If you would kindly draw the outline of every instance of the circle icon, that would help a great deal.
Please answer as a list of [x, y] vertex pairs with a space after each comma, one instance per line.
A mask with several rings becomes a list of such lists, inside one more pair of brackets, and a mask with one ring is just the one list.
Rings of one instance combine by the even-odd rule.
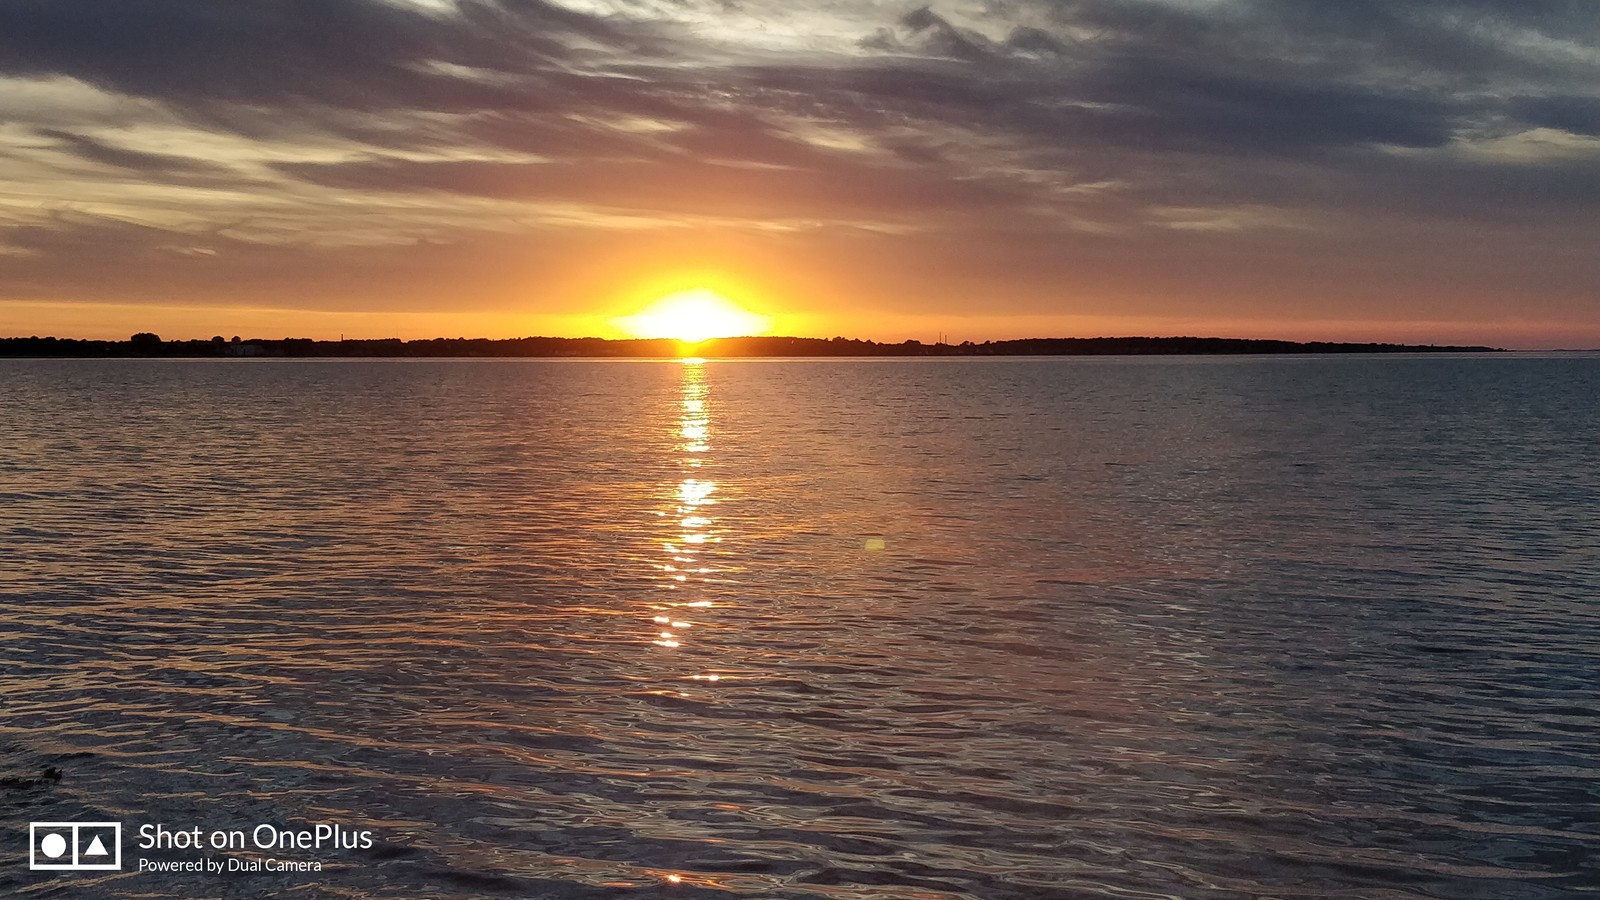
[[44, 836], [40, 841], [40, 850], [46, 856], [52, 859], [60, 858], [65, 852], [67, 848], [67, 843], [63, 836], [57, 833], [51, 833]]

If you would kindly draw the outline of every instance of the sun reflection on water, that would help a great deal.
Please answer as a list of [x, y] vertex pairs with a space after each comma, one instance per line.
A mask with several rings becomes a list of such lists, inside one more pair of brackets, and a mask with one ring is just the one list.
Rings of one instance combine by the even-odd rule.
[[[693, 592], [716, 570], [703, 558], [707, 547], [720, 541], [710, 509], [716, 502], [716, 482], [698, 476], [694, 471], [703, 467], [711, 446], [710, 414], [707, 399], [708, 389], [704, 359], [685, 359], [681, 368], [680, 409], [676, 425], [678, 462], [689, 474], [676, 485], [667, 515], [677, 523], [677, 528], [661, 546], [666, 560], [658, 566], [663, 575], [663, 587], [670, 591]], [[651, 624], [654, 628], [652, 643], [663, 648], [679, 648], [684, 640], [684, 634], [696, 624], [670, 612], [675, 608], [708, 608], [713, 604], [704, 598], [685, 599], [659, 606]]]

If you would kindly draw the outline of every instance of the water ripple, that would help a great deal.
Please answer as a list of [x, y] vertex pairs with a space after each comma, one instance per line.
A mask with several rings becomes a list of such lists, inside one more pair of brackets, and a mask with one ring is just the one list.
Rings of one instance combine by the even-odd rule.
[[0, 869], [0, 893], [159, 897], [192, 895], [890, 898], [1583, 897], [1600, 881], [1600, 686], [1599, 525], [1600, 359], [1508, 356], [1489, 358], [707, 362], [0, 361], [0, 806], [11, 834], [31, 820], [120, 818], [230, 828], [256, 822], [338, 821], [378, 832], [379, 844], [308, 873], [182, 879], [128, 872], [50, 878]]

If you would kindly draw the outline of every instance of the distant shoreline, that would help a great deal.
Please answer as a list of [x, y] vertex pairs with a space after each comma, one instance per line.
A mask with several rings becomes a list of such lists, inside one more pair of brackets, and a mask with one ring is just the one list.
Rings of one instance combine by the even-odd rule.
[[670, 339], [626, 339], [532, 337], [511, 339], [436, 338], [405, 341], [398, 339], [320, 341], [302, 338], [164, 341], [152, 334], [142, 334], [121, 342], [48, 337], [0, 338], [0, 357], [61, 358], [414, 358], [472, 357], [493, 358], [676, 358], [686, 356], [729, 358], [772, 357], [947, 357], [1026, 356], [1343, 354], [1352, 353], [1507, 353], [1496, 347], [1190, 337], [1035, 338], [960, 344], [888, 343], [842, 338], [754, 337], [720, 338], [689, 345]]

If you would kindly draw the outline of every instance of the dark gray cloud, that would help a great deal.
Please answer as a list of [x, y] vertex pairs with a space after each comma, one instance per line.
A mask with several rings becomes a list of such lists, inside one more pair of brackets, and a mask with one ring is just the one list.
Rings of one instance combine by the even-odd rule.
[[1600, 95], [1580, 96], [1555, 94], [1543, 96], [1522, 97], [1509, 104], [1508, 112], [1520, 121], [1535, 126], [1553, 128], [1580, 135], [1600, 137]]
[[368, 114], [462, 113], [496, 119], [478, 133], [538, 152], [585, 142], [592, 149], [620, 136], [574, 130], [570, 114], [633, 115], [683, 122], [718, 117], [716, 134], [735, 143], [760, 143], [772, 104], [870, 127], [889, 117], [998, 130], [1023, 140], [1186, 152], [1298, 154], [1356, 145], [1441, 146], [1463, 130], [1497, 120], [1592, 133], [1596, 125], [1593, 67], [1530, 41], [1566, 41], [1593, 48], [1600, 25], [1600, 7], [1583, 3], [1251, 1], [1197, 7], [1146, 0], [1074, 0], [988, 3], [992, 37], [929, 6], [909, 8], [858, 41], [878, 58], [832, 57], [800, 63], [773, 55], [730, 66], [680, 28], [577, 13], [539, 0], [463, 0], [452, 14], [384, 0], [285, 0], [224, 4], [198, 0], [5, 0], [0, 3], [0, 72], [17, 75], [66, 75], [119, 92], [169, 102], [221, 128], [272, 128], [310, 115], [325, 130], [341, 126], [319, 106]]
[[114, 168], [125, 169], [152, 178], [167, 176], [221, 176], [229, 172], [226, 168], [204, 160], [191, 157], [135, 150], [117, 145], [85, 135], [49, 128], [35, 129], [38, 135], [55, 141], [73, 155], [85, 160]]
[[858, 42], [866, 49], [888, 52], [901, 52], [970, 61], [986, 60], [994, 56], [997, 48], [977, 31], [958, 28], [926, 6], [921, 6], [900, 17], [897, 28], [883, 27]]
[[[1280, 148], [1342, 142], [1436, 143], [1463, 118], [1495, 111], [1490, 97], [1471, 107], [1439, 85], [1538, 72], [1554, 78], [1565, 66], [1530, 53], [1503, 32], [1514, 27], [1561, 40], [1594, 36], [1598, 15], [1590, 3], [1252, 2], [1192, 9], [1148, 0], [1079, 0], [1072, 2], [991, 4], [1006, 36], [993, 41], [926, 6], [903, 11], [895, 22], [862, 37], [863, 46], [899, 54], [889, 61], [832, 60], [826, 69], [847, 87], [808, 98], [826, 112], [847, 115], [852, 101], [906, 106], [918, 114], [970, 115], [972, 107], [997, 108], [1017, 127], [1051, 128], [1039, 109], [1070, 103], [1102, 104], [1107, 130], [1130, 129], [1144, 143], [1164, 129], [1186, 147], [1196, 139]], [[691, 116], [698, 103], [683, 90], [739, 74], [739, 69], [694, 67], [699, 47], [669, 29], [576, 13], [538, 0], [464, 0], [453, 14], [379, 0], [286, 0], [224, 4], [195, 0], [106, 3], [97, 0], [8, 0], [0, 5], [0, 72], [24, 75], [64, 74], [123, 93], [195, 106], [317, 104], [362, 111], [556, 112], [590, 109]], [[631, 83], [582, 69], [595, 61], [649, 70], [649, 80]], [[1398, 83], [1366, 77], [1392, 71], [1431, 75], [1432, 83]], [[1031, 9], [1038, 24], [1003, 21]], [[764, 75], [769, 84], [785, 75], [780, 65]], [[827, 84], [783, 84], [805, 92]], [[1082, 128], [1082, 115], [1061, 124]]]
[[[520, 108], [546, 107], [538, 81], [512, 83], [512, 76], [533, 76], [572, 54], [572, 41], [641, 49], [603, 21], [536, 0], [463, 0], [456, 14], [434, 14], [410, 5], [372, 0], [251, 0], [221, 4], [206, 0], [6, 0], [0, 4], [0, 73], [19, 75], [66, 75], [118, 92], [188, 104], [322, 104], [358, 110]], [[503, 83], [437, 69], [439, 62], [505, 75]]]

